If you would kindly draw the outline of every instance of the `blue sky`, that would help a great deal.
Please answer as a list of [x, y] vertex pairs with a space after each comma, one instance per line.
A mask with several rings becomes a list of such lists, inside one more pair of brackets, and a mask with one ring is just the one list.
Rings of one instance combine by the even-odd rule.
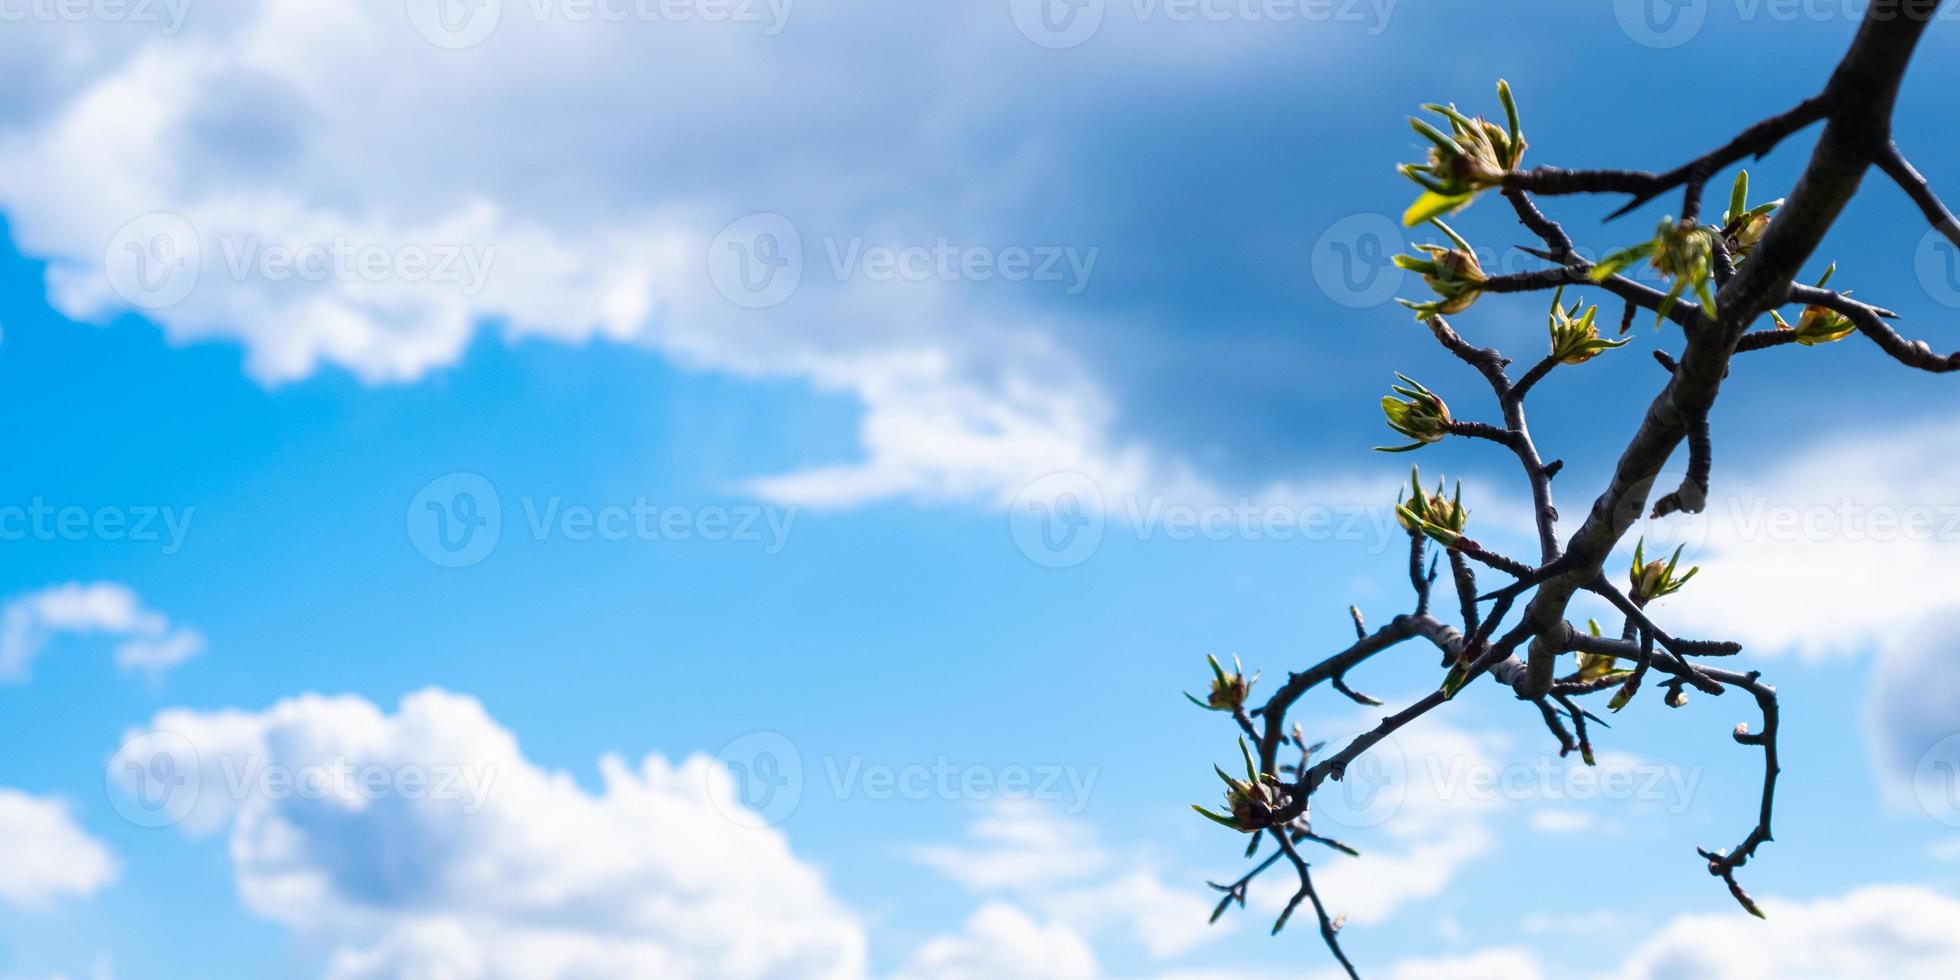
[[[1213, 652], [1281, 677], [1346, 645], [1350, 602], [1379, 623], [1410, 606], [1388, 507], [1408, 460], [1367, 451], [1390, 438], [1375, 404], [1397, 369], [1422, 378], [1469, 418], [1494, 415], [1473, 378], [1391, 302], [1421, 287], [1340, 259], [1379, 254], [1410, 191], [1392, 167], [1419, 152], [1403, 118], [1426, 100], [1494, 113], [1497, 77], [1518, 90], [1535, 163], [1667, 168], [1818, 88], [1855, 28], [1855, 8], [1700, 0], [1655, 34], [1636, 4], [1096, 4], [1087, 36], [1043, 34], [1020, 2], [601, 5], [503, 0], [443, 29], [432, 4], [192, 1], [71, 17], [23, 4], [1, 41], [0, 323], [0, 659], [0, 947], [0, 977], [1319, 977], [1332, 965], [1305, 922], [1265, 936], [1283, 887], [1207, 929], [1211, 880], [1237, 875], [1243, 843], [1189, 813], [1236, 751], [1230, 726], [1187, 705]], [[1960, 687], [1950, 676], [1960, 390], [1893, 364], [1860, 339], [1742, 359], [1718, 406], [1715, 501], [1705, 517], [1642, 529], [1688, 547], [1703, 576], [1658, 610], [1684, 635], [1737, 637], [1785, 699], [1777, 837], [1742, 874], [1772, 919], [1742, 917], [1693, 852], [1739, 841], [1754, 812], [1759, 757], [1726, 736], [1754, 710], [1735, 695], [1670, 711], [1650, 691], [1596, 737], [1599, 770], [1561, 759], [1533, 709], [1484, 684], [1388, 746], [1361, 794], [1319, 815], [1365, 853], [1315, 863], [1365, 976], [1949, 976], [1960, 963], [1960, 808], [1950, 799]], [[1824, 245], [1841, 286], [1904, 314], [1907, 334], [1952, 350], [1960, 282], [1902, 194], [1870, 181]], [[1568, 466], [1557, 488], [1567, 515], [1582, 513], [1660, 380], [1646, 352], [1680, 343], [1641, 319], [1630, 348], [1557, 373], [1534, 397], [1533, 434]], [[1946, 22], [1933, 26], [1901, 99], [1896, 138], [1938, 187], [1960, 186], [1943, 97], [1960, 79]], [[1523, 488], [1496, 454], [1448, 442], [1417, 454], [1426, 473], [1462, 476], [1480, 540], [1522, 544]], [[1523, 359], [1543, 343], [1542, 297], [1485, 299], [1455, 323]], [[1673, 200], [1603, 225], [1611, 200], [1546, 202], [1593, 254], [1643, 237]], [[1395, 706], [1440, 681], [1431, 652], [1385, 653], [1350, 680]], [[1049, 551], [1028, 515], [1064, 489], [1101, 500], [1087, 543]], [[305, 795], [254, 780], [346, 765], [390, 780], [373, 798]], [[1486, 201], [1455, 222], [1497, 264], [1526, 236]], [[1299, 712], [1315, 737], [1359, 732], [1376, 716], [1327, 692]], [[1759, 199], [1786, 191], [1809, 137], [1752, 167]], [[798, 244], [797, 282], [740, 277]], [[190, 263], [145, 281], [127, 245]], [[144, 806], [146, 778], [196, 790]], [[499, 513], [459, 552], [460, 518]], [[458, 780], [438, 794], [401, 777]]]

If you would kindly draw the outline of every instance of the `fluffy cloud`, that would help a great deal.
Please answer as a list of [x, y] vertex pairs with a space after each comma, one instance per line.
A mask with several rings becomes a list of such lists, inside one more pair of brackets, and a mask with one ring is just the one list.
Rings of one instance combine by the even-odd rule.
[[[1803, 902], [1770, 898], [1761, 902], [1769, 917], [1762, 921], [1740, 912], [1678, 916], [1641, 939], [1622, 963], [1599, 970], [1553, 970], [1538, 954], [1523, 948], [1496, 948], [1443, 957], [1402, 960], [1386, 966], [1384, 974], [1394, 980], [1530, 980], [1550, 976], [1591, 976], [1601, 980], [1836, 980], [1855, 977], [1884, 977], [1902, 980], [1940, 980], [1960, 973], [1960, 935], [1951, 926], [1960, 919], [1960, 899], [1915, 886], [1873, 885], [1838, 896]], [[1596, 936], [1621, 930], [1611, 914], [1589, 913], [1574, 918]]]
[[[1408, 904], [1439, 895], [1463, 869], [1492, 850], [1497, 838], [1490, 824], [1503, 809], [1504, 801], [1491, 792], [1471, 792], [1470, 776], [1497, 774], [1503, 767], [1498, 760], [1508, 743], [1497, 736], [1468, 732], [1440, 722], [1406, 727], [1361, 757], [1341, 781], [1327, 784], [1316, 797], [1314, 825], [1317, 832], [1358, 845], [1364, 853], [1359, 859], [1337, 854], [1314, 864], [1315, 884], [1332, 914], [1345, 915], [1352, 924], [1383, 923]], [[1292, 896], [1298, 884], [1284, 867], [1261, 877], [1250, 895], [1263, 914], [1276, 914]], [[1373, 726], [1373, 720], [1356, 720], [1350, 732]]]
[[1736, 913], [1679, 917], [1639, 946], [1620, 975], [1623, 980], [1669, 980], [1686, 977], [1726, 980], [1840, 980], [1847, 977], [1886, 977], [1898, 980], [1936, 980], [1960, 974], [1960, 932], [1952, 927], [1960, 918], [1960, 900], [1922, 888], [1903, 886], [1870, 886], [1839, 897], [1808, 902], [1764, 901], [1767, 921]]
[[1094, 980], [1099, 974], [1094, 954], [1081, 938], [1062, 925], [1040, 925], [1023, 911], [1005, 903], [989, 903], [973, 914], [959, 934], [932, 938], [920, 947], [900, 974], [900, 980], [992, 980], [1009, 977], [1031, 980]]
[[[858, 455], [752, 481], [751, 490], [769, 499], [835, 507], [892, 497], [1004, 504], [1033, 479], [1058, 470], [1091, 474], [1107, 491], [1221, 499], [1178, 458], [1126, 433], [1107, 380], [1077, 350], [1115, 329], [1080, 293], [1098, 255], [1055, 213], [1052, 185], [1069, 167], [1084, 108], [1054, 99], [1055, 54], [1029, 42], [1003, 4], [757, 4], [758, 20], [646, 19], [631, 13], [675, 4], [600, 5], [627, 17], [579, 19], [574, 4], [503, 3], [493, 34], [460, 51], [429, 43], [400, 1], [200, 0], [192, 17], [164, 24], [17, 24], [0, 43], [12, 100], [0, 113], [0, 205], [23, 252], [46, 261], [49, 299], [82, 321], [142, 313], [175, 341], [236, 341], [252, 375], [271, 385], [337, 367], [376, 384], [414, 380], [455, 361], [482, 332], [571, 343], [607, 340], [647, 346], [690, 368], [798, 382], [862, 405]], [[1132, 96], [1117, 79], [1208, 72], [1249, 52], [1295, 57], [1309, 29], [1286, 42], [1257, 24], [1117, 23], [1070, 55], [1072, 63], [1108, 70], [1110, 91]], [[1013, 275], [1015, 249], [1067, 255]], [[802, 258], [775, 280], [760, 276], [794, 242]], [[965, 80], [982, 63], [1000, 83], [979, 95]], [[1060, 81], [1085, 100], [1100, 94], [1072, 71]], [[867, 100], [862, 93], [898, 91], [921, 99]]]
[[[1110, 444], [1107, 400], [1052, 338], [1057, 329], [1004, 284], [867, 272], [876, 249], [954, 243], [998, 251], [1051, 244], [1017, 240], [996, 217], [1030, 208], [1028, 170], [1041, 156], [947, 165], [947, 118], [979, 123], [1002, 106], [950, 97], [914, 118], [862, 103], [861, 91], [960, 92], [932, 81], [962, 63], [1039, 56], [1003, 11], [937, 6], [940, 44], [885, 44], [886, 57], [837, 60], [838, 35], [866, 45], [897, 30], [892, 13], [846, 5], [788, 7], [795, 31], [759, 22], [580, 20], [554, 6], [508, 4], [493, 36], [469, 50], [445, 50], [419, 33], [399, 0], [323, 5], [297, 0], [241, 0], [200, 7], [174, 34], [24, 23], [16, 89], [32, 103], [0, 119], [0, 202], [23, 249], [48, 260], [49, 297], [68, 316], [95, 320], [134, 308], [179, 340], [237, 340], [255, 377], [274, 384], [337, 366], [375, 383], [410, 380], [455, 361], [485, 323], [512, 337], [649, 344], [686, 364], [745, 375], [795, 378], [863, 402], [863, 459], [758, 483], [768, 496], [840, 505], [883, 496], [996, 496], [1056, 468], [1123, 474], [1134, 464]], [[733, 264], [761, 237], [720, 233], [753, 211], [802, 245], [801, 285], [760, 311]], [[923, 188], [918, 158], [948, 169]]]
[[1960, 715], [1960, 681], [1949, 668], [1955, 643], [1943, 627], [1960, 607], [1960, 592], [1951, 588], [1951, 561], [1960, 528], [1960, 429], [1943, 422], [1903, 430], [1848, 435], [1817, 444], [1758, 475], [1729, 477], [1701, 519], [1675, 520], [1669, 534], [1686, 540], [1705, 568], [1695, 585], [1658, 605], [1662, 620], [1681, 634], [1740, 639], [1755, 657], [1792, 653], [1809, 660], [1873, 653], [1877, 656], [1866, 707], [1867, 733], [1875, 768], [1895, 803], [1919, 803], [1960, 824], [1960, 739], [1948, 740]]
[[173, 626], [166, 616], [145, 608], [137, 595], [125, 585], [107, 582], [89, 583], [70, 582], [12, 598], [0, 610], [0, 680], [25, 680], [34, 660], [54, 637], [62, 634], [105, 635], [119, 640], [114, 655], [117, 665], [126, 670], [162, 671], [204, 651], [204, 638], [195, 630]]
[[866, 943], [857, 921], [831, 899], [819, 873], [793, 856], [782, 834], [731, 821], [738, 807], [727, 771], [700, 756], [675, 764], [653, 755], [634, 767], [618, 757], [602, 759], [600, 791], [587, 793], [567, 773], [542, 770], [523, 758], [515, 739], [471, 699], [431, 689], [405, 698], [393, 715], [360, 698], [300, 696], [259, 712], [165, 711], [124, 745], [124, 758], [169, 752], [174, 766], [112, 767], [117, 774], [165, 771], [197, 774], [176, 792], [196, 798], [176, 811], [188, 833], [227, 831], [239, 891], [253, 913], [282, 924], [325, 954], [325, 975], [339, 979], [408, 977], [501, 980], [620, 977], [861, 977]]
[[996, 803], [969, 827], [969, 840], [956, 844], [917, 847], [913, 853], [917, 861], [982, 894], [1008, 896], [1050, 918], [1047, 935], [1057, 928], [1093, 938], [1116, 937], [1158, 958], [1178, 955], [1230, 930], [1230, 924], [1206, 925], [1214, 900], [1203, 893], [1166, 884], [1159, 869], [1144, 857], [1115, 855], [1102, 844], [1092, 825], [1058, 816], [1034, 803], [1015, 801]]
[[1738, 473], [1719, 488], [1701, 519], [1673, 520], [1674, 530], [1655, 530], [1687, 541], [1705, 568], [1695, 586], [1659, 604], [1663, 615], [1701, 634], [1740, 639], [1756, 654], [1797, 653], [1809, 659], [1856, 654], [1892, 644], [1914, 623], [1960, 609], [1960, 594], [1950, 587], [1951, 551], [1960, 534], [1960, 429], [1943, 422], [1900, 431], [1850, 434], [1806, 448], [1798, 455], [1753, 476]]
[[31, 796], [11, 789], [0, 789], [0, 902], [16, 906], [36, 905], [57, 897], [91, 895], [116, 877], [117, 865], [104, 846], [77, 827], [63, 802]]

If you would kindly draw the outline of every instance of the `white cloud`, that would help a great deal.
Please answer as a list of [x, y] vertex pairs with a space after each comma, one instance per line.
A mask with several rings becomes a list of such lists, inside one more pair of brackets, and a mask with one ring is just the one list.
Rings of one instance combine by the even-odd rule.
[[1920, 887], [1875, 884], [1838, 897], [1806, 902], [1763, 900], [1767, 920], [1758, 920], [1740, 912], [1678, 917], [1633, 952], [1621, 980], [1668, 980], [1689, 977], [1717, 980], [1840, 980], [1851, 977], [1884, 977], [1896, 980], [1943, 980], [1960, 974], [1960, 900]]
[[935, 937], [922, 944], [899, 975], [901, 980], [993, 980], [1010, 977], [1020, 980], [1095, 980], [1099, 975], [1096, 960], [1088, 945], [1065, 925], [1038, 923], [1023, 911], [1005, 903], [988, 903], [975, 912], [958, 934]]
[[0, 610], [0, 680], [25, 681], [33, 661], [58, 634], [105, 635], [120, 640], [113, 657], [120, 668], [156, 673], [176, 665], [204, 651], [204, 638], [195, 630], [173, 626], [163, 614], [147, 609], [129, 587], [113, 582], [82, 583], [72, 582], [13, 597]]
[[[867, 4], [794, 4], [786, 32], [741, 23], [538, 20], [512, 2], [484, 44], [440, 51], [415, 33], [400, 1], [212, 0], [174, 33], [23, 23], [6, 41], [18, 105], [0, 111], [0, 205], [22, 250], [47, 260], [50, 300], [69, 317], [96, 321], [135, 307], [176, 340], [242, 343], [248, 371], [268, 384], [291, 381], [333, 366], [375, 383], [410, 381], [453, 362], [489, 324], [508, 337], [643, 344], [690, 368], [799, 381], [862, 404], [858, 456], [752, 481], [751, 490], [768, 499], [836, 507], [892, 497], [1004, 503], [1031, 480], [1055, 471], [1088, 472], [1113, 493], [1170, 493], [1219, 500], [1177, 460], [1121, 435], [1111, 397], [1068, 342], [1102, 327], [1059, 283], [876, 280], [838, 258], [878, 247], [1089, 248], [1054, 221], [1017, 222], [1041, 206], [1074, 127], [1040, 78], [1055, 62], [1017, 32], [1004, 4], [929, 4], [902, 18]], [[1179, 72], [1209, 72], [1248, 53], [1297, 53], [1254, 25], [1115, 24], [1074, 58], [1160, 83]], [[737, 262], [718, 234], [753, 212], [781, 213], [804, 247], [801, 284], [780, 306], [748, 310], [717, 291], [710, 261]], [[1003, 115], [1019, 121], [1013, 146], [975, 151], [969, 134], [994, 131]], [[1013, 83], [978, 95], [960, 81], [974, 63]], [[932, 94], [918, 104], [861, 98], [889, 90]], [[281, 264], [286, 253], [319, 257], [301, 276]], [[376, 256], [376, 275], [337, 256]], [[406, 269], [411, 256], [430, 263], [427, 275]]]
[[[1769, 918], [1762, 921], [1739, 911], [1678, 916], [1640, 939], [1621, 963], [1603, 966], [1582, 961], [1563, 971], [1548, 967], [1540, 954], [1521, 948], [1495, 948], [1447, 957], [1402, 960], [1387, 966], [1385, 975], [1398, 980], [1461, 980], [1484, 977], [1523, 980], [1552, 976], [1590, 976], [1603, 980], [1841, 980], [1881, 976], [1903, 980], [1943, 980], [1960, 974], [1960, 934], [1952, 926], [1960, 917], [1960, 900], [1925, 888], [1900, 885], [1869, 885], [1835, 897], [1796, 902], [1772, 897], [1760, 901]], [[1611, 913], [1595, 912], [1549, 918], [1541, 915], [1526, 917], [1527, 929], [1538, 933], [1581, 926], [1594, 938], [1625, 931], [1620, 919]], [[1581, 957], [1595, 957], [1599, 943], [1578, 946]]]
[[782, 833], [732, 823], [738, 807], [728, 772], [702, 756], [676, 764], [651, 755], [636, 767], [619, 758], [602, 759], [600, 791], [587, 793], [566, 773], [539, 769], [523, 757], [512, 734], [495, 723], [473, 699], [432, 689], [406, 697], [392, 716], [362, 698], [301, 696], [259, 712], [166, 710], [123, 752], [159, 750], [196, 756], [178, 760], [177, 771], [196, 774], [197, 807], [186, 815], [187, 833], [227, 829], [237, 885], [250, 911], [283, 925], [326, 955], [325, 975], [337, 979], [411, 977], [499, 980], [622, 976], [851, 978], [862, 975], [865, 941], [859, 922], [830, 898], [820, 873], [793, 856]]
[[1553, 934], [1558, 933], [1600, 935], [1624, 931], [1622, 916], [1614, 912], [1603, 910], [1584, 911], [1586, 912], [1532, 913], [1523, 918], [1521, 925], [1527, 934]]
[[1596, 822], [1594, 815], [1583, 810], [1553, 809], [1543, 809], [1532, 813], [1529, 822], [1532, 829], [1548, 833], [1575, 833], [1592, 828]]
[[970, 841], [957, 845], [922, 845], [912, 849], [914, 860], [972, 889], [1036, 888], [1079, 879], [1104, 869], [1110, 860], [1089, 825], [1056, 817], [1030, 801], [997, 801], [968, 827]]
[[[1508, 743], [1503, 737], [1469, 732], [1426, 719], [1384, 740], [1350, 766], [1343, 780], [1326, 784], [1315, 797], [1314, 830], [1357, 846], [1363, 853], [1358, 859], [1336, 854], [1313, 864], [1315, 886], [1332, 915], [1346, 915], [1352, 925], [1386, 922], [1408, 904], [1439, 895], [1467, 865], [1489, 853], [1498, 841], [1489, 823], [1501, 813], [1505, 802], [1496, 794], [1472, 791], [1471, 775], [1497, 773], [1502, 768], [1493, 755]], [[1283, 864], [1257, 880], [1250, 903], [1266, 914], [1276, 914], [1297, 890], [1297, 881]], [[1374, 725], [1374, 719], [1358, 719], [1345, 730], [1352, 733]], [[1330, 739], [1330, 752], [1345, 741]]]
[[1693, 585], [1657, 605], [1659, 620], [1678, 635], [1740, 640], [1753, 660], [1793, 653], [1809, 662], [1871, 653], [1876, 656], [1865, 712], [1868, 746], [1888, 799], [1902, 807], [1954, 792], [1953, 802], [1932, 808], [1960, 822], [1960, 785], [1939, 764], [1960, 768], [1960, 738], [1945, 746], [1922, 767], [1921, 759], [1960, 729], [1960, 677], [1946, 667], [1956, 651], [1945, 625], [1960, 608], [1960, 591], [1952, 588], [1951, 568], [1960, 526], [1960, 428], [1938, 420], [1907, 429], [1849, 433], [1803, 448], [1792, 457], [1756, 472], [1719, 476], [1707, 514], [1691, 519], [1675, 517], [1653, 526], [1670, 541], [1685, 540], [1702, 572]]
[[118, 866], [105, 847], [75, 824], [66, 805], [59, 801], [31, 796], [12, 789], [0, 789], [0, 902], [16, 906], [34, 906], [58, 897], [88, 897], [116, 878]]
[[1493, 949], [1462, 956], [1403, 960], [1390, 967], [1389, 976], [1394, 980], [1536, 980], [1544, 975], [1534, 955], [1523, 949]]
[[1112, 854], [1100, 841], [1092, 825], [1058, 815], [1032, 802], [1005, 801], [994, 804], [968, 828], [969, 841], [913, 848], [915, 860], [981, 894], [1008, 895], [1078, 933], [1097, 939], [1115, 936], [1157, 958], [1179, 955], [1231, 930], [1231, 924], [1207, 925], [1215, 899], [1204, 892], [1167, 885], [1155, 864], [1143, 856]]
[[1703, 518], [1667, 520], [1687, 524], [1686, 541], [1705, 534], [1695, 560], [1706, 567], [1692, 586], [1658, 605], [1664, 622], [1680, 624], [1675, 633], [1741, 640], [1754, 656], [1793, 651], [1811, 660], [1853, 654], [1888, 646], [1915, 623], [1960, 609], [1960, 593], [1951, 588], [1950, 566], [1960, 524], [1960, 429], [1943, 421], [1906, 430], [1848, 434], [1805, 448], [1797, 455], [1756, 474], [1739, 473], [1721, 479]]
[[1120, 936], [1125, 945], [1133, 944], [1154, 958], [1177, 956], [1232, 931], [1229, 923], [1208, 924], [1217, 896], [1168, 885], [1154, 868], [1136, 868], [1104, 881], [1037, 897], [1035, 904], [1058, 920], [1075, 926], [1094, 937]]

